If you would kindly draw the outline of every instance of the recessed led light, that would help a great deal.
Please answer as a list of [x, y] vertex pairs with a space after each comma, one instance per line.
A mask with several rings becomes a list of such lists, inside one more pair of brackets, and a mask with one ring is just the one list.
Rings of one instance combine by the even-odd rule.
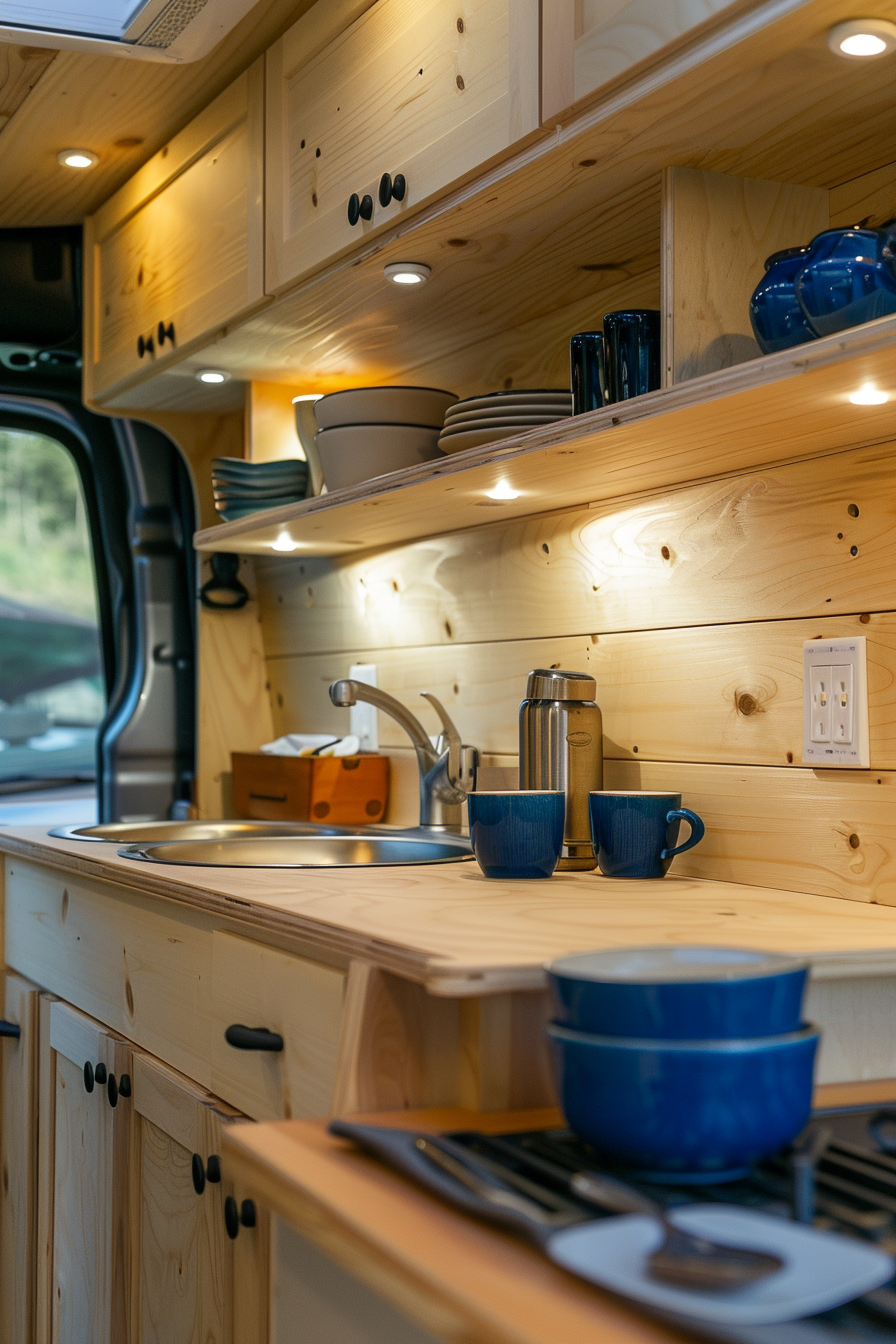
[[292, 552], [299, 548], [299, 543], [295, 542], [286, 532], [281, 532], [275, 541], [271, 543], [272, 549], [279, 552]]
[[86, 169], [95, 166], [99, 160], [98, 155], [91, 151], [84, 149], [66, 149], [57, 153], [57, 160], [61, 165], [77, 169]]
[[834, 53], [842, 56], [863, 58], [882, 55], [896, 49], [896, 24], [886, 19], [855, 19], [835, 25], [828, 33], [828, 46]]
[[852, 404], [867, 406], [885, 404], [889, 399], [889, 394], [880, 390], [870, 383], [866, 383], [849, 395], [849, 400]]
[[195, 376], [197, 380], [205, 384], [215, 385], [225, 383], [231, 379], [231, 374], [225, 370], [215, 369], [203, 369], [196, 372]]
[[395, 284], [412, 286], [425, 283], [431, 275], [431, 268], [426, 264], [410, 262], [406, 263], [389, 263], [384, 268], [384, 276]]
[[503, 478], [492, 490], [487, 492], [487, 497], [494, 500], [507, 501], [514, 500], [520, 497], [520, 493], [512, 488]]

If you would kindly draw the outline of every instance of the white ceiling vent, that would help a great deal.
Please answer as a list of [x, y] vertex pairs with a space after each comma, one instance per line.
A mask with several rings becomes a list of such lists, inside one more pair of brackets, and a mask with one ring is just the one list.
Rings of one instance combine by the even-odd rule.
[[174, 62], [190, 62], [208, 54], [254, 6], [258, 0], [0, 0], [0, 42], [113, 54], [135, 59]]

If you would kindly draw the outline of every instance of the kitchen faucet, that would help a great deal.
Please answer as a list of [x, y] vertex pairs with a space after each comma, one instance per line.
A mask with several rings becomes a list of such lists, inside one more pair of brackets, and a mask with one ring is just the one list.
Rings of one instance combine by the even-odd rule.
[[337, 680], [328, 688], [333, 705], [349, 707], [362, 700], [394, 718], [410, 737], [416, 751], [420, 781], [420, 828], [437, 831], [461, 831], [459, 807], [468, 793], [474, 790], [479, 757], [478, 749], [461, 743], [460, 734], [441, 702], [430, 692], [421, 693], [431, 704], [441, 720], [442, 731], [434, 747], [421, 723], [404, 705], [378, 688], [353, 680]]

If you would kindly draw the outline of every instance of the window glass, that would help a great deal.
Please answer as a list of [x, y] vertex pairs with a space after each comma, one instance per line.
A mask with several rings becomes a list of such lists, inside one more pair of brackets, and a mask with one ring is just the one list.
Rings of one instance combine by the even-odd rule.
[[96, 586], [83, 494], [74, 461], [63, 445], [45, 435], [0, 428], [0, 784], [7, 793], [11, 781], [94, 780], [96, 730], [105, 710]]

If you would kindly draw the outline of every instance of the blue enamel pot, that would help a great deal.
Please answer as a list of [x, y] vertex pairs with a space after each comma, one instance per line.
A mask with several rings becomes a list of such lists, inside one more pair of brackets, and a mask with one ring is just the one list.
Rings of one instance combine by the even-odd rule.
[[796, 297], [813, 331], [822, 337], [896, 311], [896, 261], [892, 249], [892, 230], [856, 229], [829, 229], [816, 236], [810, 245], [803, 266], [795, 280]]
[[789, 1035], [745, 1040], [656, 1041], [585, 1034], [552, 1024], [548, 1028], [560, 1101], [569, 1127], [607, 1159], [624, 1164], [644, 1179], [695, 1184], [740, 1179], [756, 1162], [772, 1155], [796, 1138], [810, 1117], [814, 1063], [820, 1032], [811, 1025]]
[[546, 966], [556, 1022], [574, 1029], [609, 1036], [667, 1039], [728, 1039], [783, 1035], [797, 1031], [802, 1021], [802, 1001], [808, 970], [807, 964], [795, 958], [742, 949], [705, 946], [675, 947], [664, 945], [574, 954], [554, 960]]
[[768, 354], [816, 339], [816, 334], [811, 327], [797, 299], [795, 288], [796, 278], [803, 268], [809, 249], [805, 247], [795, 247], [776, 252], [765, 261], [765, 274], [756, 287], [750, 301], [750, 317], [755, 337], [763, 353]]

